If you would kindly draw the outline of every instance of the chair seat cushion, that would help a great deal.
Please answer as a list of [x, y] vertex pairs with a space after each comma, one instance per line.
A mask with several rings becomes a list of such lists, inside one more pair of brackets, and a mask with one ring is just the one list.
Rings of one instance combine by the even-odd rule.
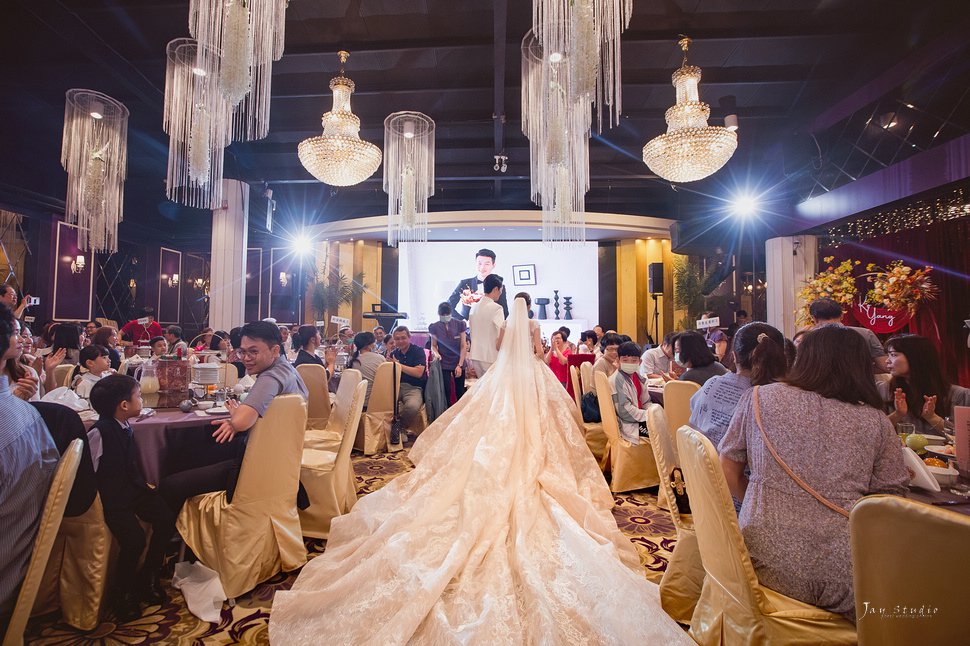
[[325, 451], [313, 449], [304, 449], [301, 466], [305, 469], [312, 469], [318, 471], [331, 471], [334, 467], [337, 454], [335, 451]]
[[762, 610], [768, 617], [776, 617], [795, 618], [822, 621], [830, 621], [834, 623], [843, 622], [851, 626], [850, 622], [840, 615], [836, 614], [787, 596], [764, 586], [760, 585], [761, 592], [763, 593], [764, 603]]
[[342, 439], [340, 433], [336, 431], [316, 430], [306, 432], [304, 443], [304, 451], [309, 449], [323, 451], [331, 451], [336, 452], [339, 448]]

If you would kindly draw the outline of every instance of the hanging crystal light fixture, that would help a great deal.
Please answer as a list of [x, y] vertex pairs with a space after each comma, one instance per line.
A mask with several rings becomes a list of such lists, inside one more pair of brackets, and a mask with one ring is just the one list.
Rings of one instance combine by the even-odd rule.
[[298, 156], [305, 168], [318, 180], [332, 186], [350, 186], [358, 184], [372, 175], [380, 165], [382, 157], [381, 150], [375, 145], [359, 139], [360, 119], [351, 112], [350, 98], [355, 88], [354, 82], [344, 75], [344, 66], [350, 54], [341, 50], [338, 54], [341, 65], [339, 75], [331, 80], [329, 88], [333, 91], [332, 110], [322, 116], [323, 135], [303, 140], [298, 147]]
[[429, 116], [418, 112], [403, 111], [390, 114], [385, 120], [384, 159], [384, 189], [388, 196], [388, 246], [397, 246], [398, 242], [428, 242], [428, 198], [434, 194], [435, 123]]
[[170, 136], [166, 193], [168, 199], [196, 208], [212, 208], [221, 204], [224, 148], [230, 144], [229, 124], [231, 116], [231, 108], [208, 73], [197, 65], [199, 45], [193, 39], [181, 38], [168, 43], [163, 128]]
[[737, 148], [737, 133], [724, 127], [707, 125], [711, 107], [699, 99], [698, 87], [701, 77], [701, 68], [687, 65], [687, 52], [692, 39], [684, 37], [678, 43], [684, 53], [683, 65], [672, 74], [672, 82], [676, 90], [676, 104], [666, 111], [667, 132], [649, 141], [643, 148], [643, 162], [657, 175], [671, 182], [692, 182], [710, 176], [725, 165]]
[[612, 128], [622, 111], [621, 74], [621, 47], [620, 36], [629, 24], [632, 14], [633, 0], [533, 0], [533, 32], [544, 50], [551, 56], [560, 55], [568, 61], [572, 83], [570, 91], [573, 99], [580, 97], [597, 108], [598, 127], [601, 132], [605, 112]]
[[272, 63], [281, 59], [284, 48], [285, 13], [289, 0], [190, 0], [189, 31], [199, 44], [196, 66], [218, 81], [220, 91], [233, 109], [232, 130], [231, 136], [233, 141], [250, 141], [265, 138], [269, 131]]
[[[101, 93], [85, 89], [72, 89], [67, 91], [62, 143], [61, 162], [68, 175], [65, 217], [67, 222], [78, 225], [78, 249], [112, 253], [117, 251], [117, 228], [123, 217], [124, 184], [127, 170], [127, 135], [129, 111], [123, 104]], [[83, 256], [78, 256], [78, 264], [83, 270]]]
[[571, 73], [575, 68], [567, 57], [556, 51], [548, 55], [530, 30], [522, 41], [522, 98], [523, 132], [530, 141], [531, 196], [534, 203], [542, 207], [543, 221], [543, 242], [550, 244], [585, 242], [585, 195], [589, 188], [589, 136], [591, 124], [591, 114], [587, 100], [570, 92], [572, 82]]

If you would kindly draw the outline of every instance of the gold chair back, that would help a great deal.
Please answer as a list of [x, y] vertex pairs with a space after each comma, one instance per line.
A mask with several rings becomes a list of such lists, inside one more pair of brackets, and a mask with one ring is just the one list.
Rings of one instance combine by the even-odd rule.
[[589, 362], [584, 362], [580, 364], [580, 370], [582, 390], [584, 394], [595, 389], [595, 385], [593, 379], [593, 364]]
[[706, 576], [701, 594], [691, 620], [690, 636], [700, 644], [855, 644], [856, 636], [854, 626], [842, 617], [784, 595], [763, 586], [759, 582], [742, 535], [732, 500], [715, 448], [702, 433], [683, 425], [677, 432], [678, 452], [689, 488], [694, 528]]
[[249, 436], [232, 504], [243, 503], [266, 498], [285, 497], [292, 493], [294, 502], [298, 490], [300, 457], [303, 447], [303, 438], [306, 425], [307, 405], [299, 394], [288, 394], [275, 397], [266, 413], [249, 432]]
[[344, 369], [341, 374], [340, 382], [334, 397], [334, 403], [328, 423], [327, 429], [342, 432], [349, 414], [351, 403], [358, 384], [362, 382], [362, 373], [356, 369]]
[[[369, 398], [366, 411], [362, 413], [361, 418], [354, 441], [356, 449], [361, 451], [366, 455], [371, 455], [387, 450], [388, 446], [387, 438], [394, 411], [394, 391], [399, 392], [402, 371], [394, 369], [395, 364], [389, 361], [380, 365], [376, 371]], [[395, 386], [395, 377], [397, 382]]]
[[583, 393], [581, 387], [579, 373], [576, 367], [572, 365], [569, 368], [570, 379], [572, 387], [574, 400], [578, 408], [582, 413], [581, 402]]
[[[852, 548], [858, 637], [860, 646], [890, 646], [918, 644], [958, 644], [967, 641], [966, 606], [966, 583], [970, 578], [970, 561], [966, 554], [966, 545], [970, 544], [970, 517], [895, 496], [878, 495], [861, 499], [850, 512], [850, 535]], [[914, 546], [925, 559], [920, 566], [905, 557], [913, 554]]]
[[608, 376], [603, 372], [596, 372], [593, 376], [600, 412], [602, 428], [606, 435], [608, 442], [606, 449], [611, 473], [610, 491], [619, 492], [641, 489], [658, 485], [659, 477], [649, 438], [641, 437], [638, 444], [632, 444], [620, 436], [619, 423], [612, 397], [612, 392]]
[[23, 644], [23, 636], [57, 534], [59, 529], [82, 455], [83, 441], [75, 438], [70, 444], [62, 456], [55, 471], [49, 492], [44, 505], [33, 551], [10, 618], [3, 641], [3, 646], [11, 646]]
[[221, 363], [219, 374], [220, 383], [221, 383], [223, 387], [232, 388], [237, 384], [239, 380], [237, 367], [231, 363]]
[[124, 358], [121, 362], [117, 371], [117, 374], [122, 375], [127, 375], [128, 360]]
[[619, 424], [612, 398], [612, 392], [607, 375], [603, 372], [599, 372], [592, 375], [593, 382], [600, 410], [601, 424], [610, 444], [610, 448], [619, 443], [620, 437]]
[[309, 395], [307, 402], [308, 414], [307, 429], [325, 429], [331, 414], [331, 405], [327, 372], [323, 366], [315, 364], [303, 364], [296, 367], [307, 388]]
[[57, 386], [66, 387], [70, 387], [71, 383], [71, 376], [74, 370], [75, 366], [71, 364], [62, 364], [54, 367], [54, 381]]
[[676, 441], [673, 437], [676, 430], [689, 423], [691, 413], [690, 408], [690, 398], [701, 388], [696, 382], [678, 380], [667, 382], [663, 387], [663, 409], [666, 416], [665, 430], [669, 433], [670, 440], [669, 445], [674, 465], [679, 463]]

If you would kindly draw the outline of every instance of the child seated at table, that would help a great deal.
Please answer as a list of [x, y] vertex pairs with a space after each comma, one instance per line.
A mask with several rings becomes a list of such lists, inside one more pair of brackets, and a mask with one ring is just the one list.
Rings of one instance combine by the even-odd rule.
[[152, 353], [152, 359], [156, 360], [163, 355], [168, 353], [168, 341], [162, 336], [151, 338], [150, 345]]
[[110, 373], [110, 360], [108, 350], [101, 345], [93, 344], [81, 349], [79, 356], [79, 363], [74, 375], [71, 387], [79, 397], [87, 399], [94, 384], [98, 382], [105, 374]]
[[[162, 604], [168, 600], [159, 580], [167, 545], [175, 530], [176, 513], [171, 510], [151, 484], [146, 483], [140, 463], [129, 421], [138, 417], [142, 409], [141, 389], [136, 379], [123, 375], [110, 375], [100, 380], [91, 388], [90, 403], [101, 419], [87, 432], [106, 523], [120, 546], [115, 595], [115, 608], [120, 620], [140, 615], [139, 603]], [[138, 569], [139, 559], [145, 547], [146, 538], [139, 519], [151, 524], [152, 531], [144, 564]]]

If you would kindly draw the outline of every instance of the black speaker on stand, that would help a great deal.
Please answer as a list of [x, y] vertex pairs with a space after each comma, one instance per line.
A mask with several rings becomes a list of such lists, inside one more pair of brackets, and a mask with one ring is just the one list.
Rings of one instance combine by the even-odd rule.
[[662, 262], [648, 264], [648, 290], [654, 302], [654, 334], [652, 340], [654, 340], [654, 345], [659, 345], [659, 307], [658, 298], [663, 294], [664, 280], [664, 266]]

